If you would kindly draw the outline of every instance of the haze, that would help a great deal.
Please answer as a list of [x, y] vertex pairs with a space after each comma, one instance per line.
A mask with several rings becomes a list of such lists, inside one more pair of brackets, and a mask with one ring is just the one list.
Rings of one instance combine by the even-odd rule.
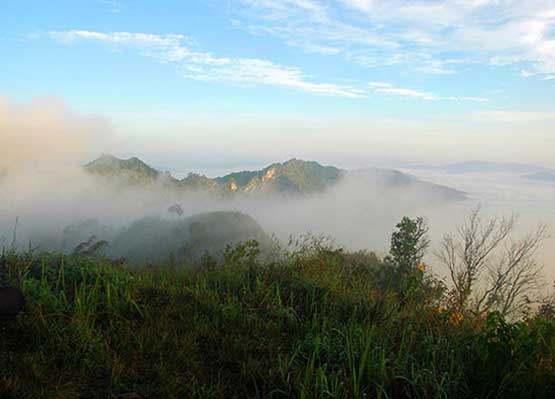
[[[46, 3], [26, 0], [5, 4], [1, 19], [0, 49], [3, 54], [0, 72], [0, 239], [9, 244], [17, 216], [19, 242], [52, 243], [64, 226], [93, 217], [110, 226], [123, 226], [146, 215], [165, 213], [168, 204], [181, 203], [187, 214], [224, 209], [237, 209], [252, 215], [268, 233], [275, 233], [282, 239], [308, 231], [332, 235], [342, 245], [385, 252], [393, 226], [403, 214], [428, 217], [434, 241], [452, 228], [468, 209], [480, 201], [488, 214], [519, 213], [523, 232], [541, 222], [555, 224], [555, 184], [522, 179], [526, 173], [504, 170], [454, 174], [441, 169], [446, 165], [465, 161], [516, 162], [530, 166], [530, 171], [555, 169], [555, 41], [553, 37], [555, 10], [551, 1], [449, 1], [255, 0], [165, 1], [163, 7], [150, 2], [96, 0], [87, 3], [59, 0]], [[257, 169], [295, 157], [351, 170], [373, 167], [396, 168], [425, 180], [468, 192], [469, 201], [435, 204], [426, 192], [389, 192], [348, 179], [321, 194], [284, 201], [280, 198], [220, 200], [197, 194], [182, 199], [141, 188], [113, 191], [83, 172], [82, 166], [105, 152], [124, 158], [135, 156], [155, 167], [181, 177], [192, 171], [214, 176], [245, 169]], [[548, 241], [541, 254], [548, 278], [555, 276], [555, 241]]]

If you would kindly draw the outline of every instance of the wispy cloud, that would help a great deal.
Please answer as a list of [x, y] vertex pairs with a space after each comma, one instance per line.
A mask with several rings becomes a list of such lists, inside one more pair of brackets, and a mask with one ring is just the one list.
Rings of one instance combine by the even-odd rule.
[[391, 86], [391, 84], [386, 82], [369, 82], [368, 85], [369, 87], [374, 88], [390, 88]]
[[459, 97], [455, 96], [443, 97], [430, 92], [416, 90], [412, 89], [395, 87], [389, 82], [369, 82], [368, 86], [372, 89], [374, 93], [379, 94], [399, 96], [430, 101], [448, 100], [451, 101], [467, 101], [476, 102], [482, 104], [489, 102], [489, 99], [481, 97], [469, 97], [465, 96]]
[[434, 101], [438, 100], [438, 97], [432, 93], [422, 92], [410, 89], [396, 88], [391, 87], [389, 88], [380, 88], [374, 91], [377, 93], [401, 96], [408, 97], [418, 98], [429, 101]]
[[529, 70], [522, 69], [520, 72], [521, 77], [526, 78], [530, 77], [535, 75], [536, 74], [528, 71]]
[[[50, 38], [67, 45], [74, 45], [84, 41], [102, 43], [117, 49], [132, 49], [142, 56], [152, 58], [161, 63], [173, 65], [179, 75], [185, 78], [199, 81], [224, 83], [233, 85], [278, 87], [315, 94], [351, 98], [358, 98], [366, 96], [370, 93], [405, 97], [430, 101], [448, 100], [453, 101], [470, 101], [483, 104], [490, 100], [482, 97], [441, 96], [430, 92], [398, 87], [388, 82], [371, 82], [364, 84], [347, 85], [324, 82], [316, 82], [305, 74], [300, 68], [282, 65], [265, 59], [255, 58], [240, 58], [218, 57], [209, 52], [199, 50], [193, 39], [180, 34], [163, 34], [120, 32], [101, 32], [81, 30], [66, 31], [49, 33]], [[310, 7], [310, 2], [305, 4], [300, 0], [295, 0], [301, 2], [301, 7]], [[254, 1], [278, 1], [276, 0], [250, 0]]]
[[519, 123], [542, 122], [555, 121], [555, 112], [520, 111], [504, 110], [493, 110], [489, 111], [483, 111], [472, 114], [471, 119], [482, 122], [511, 123]]
[[115, 14], [119, 14], [121, 11], [121, 5], [119, 1], [115, 0], [98, 0], [99, 3], [108, 8], [111, 12]]
[[[281, 65], [268, 60], [253, 58], [237, 58], [217, 57], [208, 52], [193, 50], [194, 46], [191, 39], [179, 34], [169, 34], [161, 35], [146, 33], [114, 32], [109, 33], [80, 30], [72, 30], [60, 32], [49, 32], [50, 37], [64, 44], [73, 44], [83, 41], [88, 41], [104, 43], [112, 46], [136, 49], [140, 55], [152, 58], [160, 62], [174, 65], [180, 75], [187, 78], [202, 81], [254, 86], [269, 86], [286, 88], [315, 94], [355, 98], [362, 96], [363, 91], [353, 87], [329, 83], [315, 82], [308, 79], [300, 68]], [[305, 7], [309, 7], [309, 1], [296, 0]]]
[[555, 39], [553, 35], [555, 12], [552, 1], [544, 0], [508, 1], [490, 0], [449, 0], [439, 1], [417, 0], [286, 0], [236, 0], [234, 8], [238, 16], [234, 25], [254, 34], [268, 34], [279, 38], [289, 45], [299, 47], [308, 52], [342, 56], [346, 59], [369, 68], [395, 65], [419, 72], [435, 74], [452, 74], [457, 72], [459, 66], [474, 64], [503, 66], [522, 63], [528, 73], [541, 74], [555, 74]]

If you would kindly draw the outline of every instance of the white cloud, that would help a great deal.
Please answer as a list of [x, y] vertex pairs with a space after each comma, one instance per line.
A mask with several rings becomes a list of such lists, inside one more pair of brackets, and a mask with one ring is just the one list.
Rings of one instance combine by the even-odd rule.
[[490, 102], [490, 99], [483, 97], [472, 97], [465, 96], [461, 97], [449, 97], [448, 99], [456, 101], [467, 101], [476, 102], [481, 104], [485, 104]]
[[354, 88], [324, 83], [314, 83], [306, 80], [301, 70], [297, 68], [286, 67], [266, 60], [247, 58], [244, 59], [236, 59], [227, 64], [208, 68], [187, 68], [181, 73], [187, 78], [204, 81], [226, 82], [231, 83], [249, 85], [259, 85], [281, 87], [325, 95], [329, 95], [353, 98], [360, 97], [365, 93], [361, 90]]
[[369, 82], [368, 85], [369, 87], [376, 88], [390, 88], [392, 85], [390, 83], [386, 82]]
[[438, 100], [438, 97], [432, 93], [422, 92], [410, 89], [394, 88], [380, 88], [375, 91], [377, 93], [387, 94], [418, 98], [423, 99], [429, 101], [434, 101]]
[[115, 32], [108, 33], [82, 30], [71, 30], [59, 32], [55, 31], [49, 33], [51, 37], [59, 41], [67, 44], [76, 42], [79, 40], [84, 40], [99, 41], [113, 44], [124, 45], [130, 45], [138, 47], [149, 47], [162, 49], [179, 48], [185, 39], [185, 36], [176, 34], [159, 35], [143, 33]]
[[119, 14], [121, 11], [121, 5], [119, 1], [115, 0], [98, 0], [100, 4], [107, 7], [113, 14]]
[[535, 74], [524, 69], [522, 69], [520, 73], [521, 77], [526, 78], [530, 77], [535, 75]]
[[342, 0], [344, 1], [342, 2], [351, 7], [359, 9], [366, 11], [369, 11], [376, 1], [372, 0]]
[[368, 85], [376, 94], [392, 95], [432, 101], [446, 100], [455, 101], [465, 101], [476, 102], [482, 104], [489, 102], [489, 99], [481, 97], [470, 97], [464, 96], [460, 97], [454, 96], [445, 97], [439, 96], [433, 93], [404, 88], [394, 87], [390, 82], [369, 82]]
[[555, 80], [555, 75], [549, 75], [545, 77], [544, 76], [543, 80]]
[[472, 115], [472, 119], [477, 121], [484, 122], [511, 123], [521, 123], [540, 122], [555, 121], [555, 112], [520, 111], [498, 110], [494, 110], [490, 111], [486, 111], [478, 112]]
[[[417, 72], [436, 74], [454, 74], [464, 63], [446, 64], [446, 53], [461, 53], [461, 61], [468, 60], [470, 64], [497, 65], [521, 64], [530, 73], [555, 73], [555, 41], [552, 28], [555, 24], [555, 11], [552, 0], [448, 0], [440, 1], [418, 0], [314, 0], [307, 2], [288, 0], [237, 0], [234, 7], [245, 21], [235, 25], [251, 33], [272, 35], [281, 39], [287, 44], [312, 52], [322, 49], [321, 54], [341, 55], [346, 59], [367, 67], [392, 66], [404, 67]], [[243, 8], [237, 7], [237, 3], [242, 4]], [[390, 61], [392, 57], [396, 58], [395, 62]]]
[[[299, 68], [285, 66], [266, 60], [251, 58], [235, 58], [217, 57], [208, 52], [196, 51], [190, 49], [186, 44], [192, 45], [191, 40], [182, 35], [174, 34], [159, 35], [146, 33], [114, 32], [109, 33], [79, 30], [72, 30], [63, 32], [49, 32], [52, 38], [62, 43], [69, 44], [85, 41], [99, 42], [121, 47], [132, 48], [139, 51], [142, 56], [151, 57], [162, 63], [174, 64], [181, 75], [187, 78], [204, 81], [257, 86], [269, 86], [287, 88], [316, 94], [354, 98], [362, 96], [364, 92], [352, 87], [328, 83], [311, 82]], [[311, 2], [296, 0], [302, 7], [309, 7]]]
[[[447, 100], [486, 103], [488, 99], [480, 97], [459, 97], [455, 96], [443, 97], [433, 93], [405, 88], [399, 88], [388, 82], [369, 82], [366, 87], [349, 86], [330, 83], [315, 82], [308, 78], [300, 68], [285, 66], [268, 60], [255, 58], [238, 58], [218, 57], [208, 52], [195, 50], [194, 40], [178, 33], [161, 35], [146, 33], [114, 32], [100, 32], [80, 30], [71, 30], [62, 32], [49, 32], [50, 37], [69, 46], [84, 41], [103, 43], [120, 49], [127, 48], [135, 50], [142, 56], [153, 58], [159, 62], [174, 65], [179, 75], [189, 79], [208, 82], [218, 82], [246, 86], [256, 86], [279, 87], [316, 94], [352, 98], [358, 98], [367, 95], [368, 89], [377, 94], [402, 96], [429, 101]], [[454, 64], [461, 61], [454, 59], [444, 60], [445, 65]], [[257, 2], [278, 0], [249, 0]], [[309, 3], [302, 5], [309, 8]]]

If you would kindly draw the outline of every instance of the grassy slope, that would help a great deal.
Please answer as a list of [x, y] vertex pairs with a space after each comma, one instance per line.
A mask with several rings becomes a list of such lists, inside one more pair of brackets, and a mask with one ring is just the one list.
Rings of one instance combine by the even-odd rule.
[[553, 356], [555, 348], [554, 321], [508, 324], [492, 315], [488, 322], [465, 319], [457, 325], [448, 311], [439, 314], [434, 300], [406, 299], [378, 286], [384, 266], [375, 256], [318, 249], [300, 251], [276, 263], [262, 264], [255, 260], [253, 248], [240, 245], [219, 264], [207, 259], [203, 265], [177, 271], [170, 267], [123, 270], [101, 261], [52, 254], [34, 255], [5, 254], [0, 261], [4, 279], [23, 288], [28, 302], [24, 314], [0, 327], [0, 397], [27, 398], [119, 397], [124, 398], [243, 398], [247, 397], [358, 398], [388, 398], [551, 397], [555, 393]]

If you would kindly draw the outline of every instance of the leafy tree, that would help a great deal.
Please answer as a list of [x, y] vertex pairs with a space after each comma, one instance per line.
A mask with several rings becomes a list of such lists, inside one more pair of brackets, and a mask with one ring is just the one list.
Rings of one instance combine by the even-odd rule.
[[424, 219], [420, 217], [413, 219], [407, 217], [403, 217], [400, 223], [396, 224], [396, 229], [393, 233], [391, 239], [390, 253], [393, 263], [401, 273], [408, 274], [416, 267], [421, 264], [424, 254], [430, 243], [429, 239], [427, 238], [428, 228]]
[[168, 208], [168, 212], [177, 216], [177, 217], [181, 217], [181, 216], [184, 212], [182, 208], [179, 204], [174, 204], [176, 205], [173, 205]]

